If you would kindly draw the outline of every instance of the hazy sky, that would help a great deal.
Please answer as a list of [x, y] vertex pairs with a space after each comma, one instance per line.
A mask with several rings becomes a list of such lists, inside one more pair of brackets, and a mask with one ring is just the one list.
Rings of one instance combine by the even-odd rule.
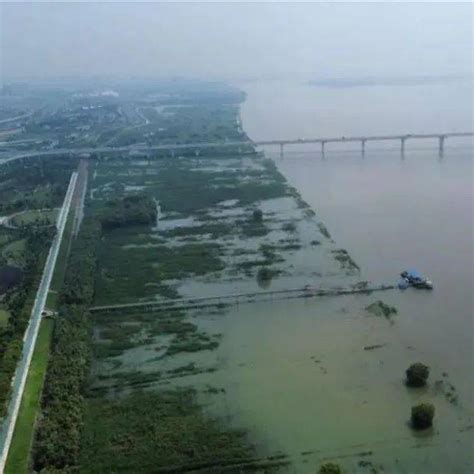
[[472, 34], [473, 6], [469, 3], [332, 3], [313, 4], [183, 3], [5, 3], [0, 6], [1, 22], [1, 65], [4, 79], [21, 76], [42, 76], [111, 74], [149, 76], [167, 76], [174, 75], [237, 80], [258, 77], [297, 77], [301, 78], [334, 77], [472, 74], [473, 58]]

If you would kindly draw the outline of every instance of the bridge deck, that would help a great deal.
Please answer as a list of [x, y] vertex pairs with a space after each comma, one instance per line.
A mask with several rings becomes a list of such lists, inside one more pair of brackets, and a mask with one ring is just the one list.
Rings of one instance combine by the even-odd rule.
[[253, 142], [256, 146], [273, 145], [307, 144], [316, 143], [347, 142], [377, 141], [396, 140], [440, 138], [461, 137], [474, 136], [474, 132], [454, 132], [450, 133], [441, 133], [419, 134], [380, 135], [374, 136], [327, 137], [291, 140], [279, 140], [257, 141]]

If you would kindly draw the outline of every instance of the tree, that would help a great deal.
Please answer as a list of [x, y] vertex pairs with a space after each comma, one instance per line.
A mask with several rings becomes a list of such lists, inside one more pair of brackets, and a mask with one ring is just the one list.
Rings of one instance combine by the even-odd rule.
[[319, 470], [319, 474], [342, 474], [342, 470], [339, 465], [336, 464], [331, 462], [327, 462], [322, 465]]
[[411, 365], [406, 371], [406, 382], [408, 386], [417, 387], [425, 386], [429, 375], [429, 367], [423, 364], [418, 362]]
[[433, 420], [435, 412], [435, 407], [430, 403], [423, 403], [412, 407], [411, 416], [411, 420], [413, 428], [418, 429], [425, 429], [431, 427]]
[[253, 220], [258, 223], [261, 223], [263, 220], [263, 213], [261, 209], [255, 209], [253, 212]]
[[262, 267], [258, 272], [257, 275], [257, 279], [260, 281], [267, 281], [271, 280], [273, 276], [273, 271], [266, 267]]

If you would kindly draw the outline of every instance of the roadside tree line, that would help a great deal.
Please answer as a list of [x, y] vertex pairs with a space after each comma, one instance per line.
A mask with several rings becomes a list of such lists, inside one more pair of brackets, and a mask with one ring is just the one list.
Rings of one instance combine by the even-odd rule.
[[96, 254], [97, 243], [100, 239], [101, 227], [97, 221], [87, 218], [83, 223], [79, 234], [73, 245], [60, 297], [58, 314], [53, 334], [52, 347], [42, 398], [41, 413], [33, 447], [34, 470], [52, 472], [72, 469], [77, 465], [80, 447], [80, 439], [83, 415], [85, 384], [91, 360], [90, 328], [88, 308], [92, 302], [97, 259]]
[[37, 229], [32, 228], [21, 231], [25, 239], [23, 278], [19, 285], [6, 293], [3, 303], [10, 315], [7, 326], [0, 329], [0, 418], [5, 417], [11, 394], [11, 382], [22, 353], [23, 345], [23, 337], [29, 321], [37, 290], [41, 277], [48, 250], [55, 232], [53, 228], [43, 228]]

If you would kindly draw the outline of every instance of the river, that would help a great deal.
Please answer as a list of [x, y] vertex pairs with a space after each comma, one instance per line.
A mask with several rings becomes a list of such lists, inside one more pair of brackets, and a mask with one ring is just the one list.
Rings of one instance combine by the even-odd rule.
[[[398, 315], [390, 322], [368, 318], [362, 309], [375, 297], [353, 297], [329, 299], [313, 305], [303, 301], [259, 305], [235, 310], [228, 320], [222, 355], [229, 367], [224, 384], [230, 397], [234, 423], [250, 428], [256, 441], [279, 449], [294, 458], [294, 472], [312, 472], [322, 459], [339, 459], [348, 472], [365, 472], [364, 460], [389, 472], [414, 472], [421, 473], [472, 472], [474, 466], [472, 453], [474, 408], [473, 397], [473, 150], [471, 140], [448, 140], [443, 158], [438, 157], [437, 141], [409, 142], [405, 156], [400, 156], [399, 143], [387, 144], [370, 143], [363, 157], [357, 144], [328, 145], [324, 157], [316, 147], [287, 148], [282, 160], [278, 150], [269, 148], [264, 151], [275, 160], [284, 175], [325, 222], [337, 244], [347, 249], [360, 266], [364, 277], [378, 283], [395, 283], [400, 271], [414, 267], [434, 280], [434, 291], [401, 290], [383, 296], [383, 300], [398, 307]], [[435, 132], [472, 130], [472, 84], [334, 89], [320, 89], [306, 85], [274, 82], [241, 85], [248, 95], [241, 114], [244, 129], [252, 139]], [[435, 427], [421, 436], [412, 432], [407, 423], [410, 407], [416, 401], [431, 401], [437, 407]], [[429, 388], [413, 392], [403, 385], [404, 368], [418, 360], [432, 367]], [[458, 396], [452, 404], [446, 395], [451, 390]], [[379, 350], [363, 351], [372, 344], [381, 345]]]

